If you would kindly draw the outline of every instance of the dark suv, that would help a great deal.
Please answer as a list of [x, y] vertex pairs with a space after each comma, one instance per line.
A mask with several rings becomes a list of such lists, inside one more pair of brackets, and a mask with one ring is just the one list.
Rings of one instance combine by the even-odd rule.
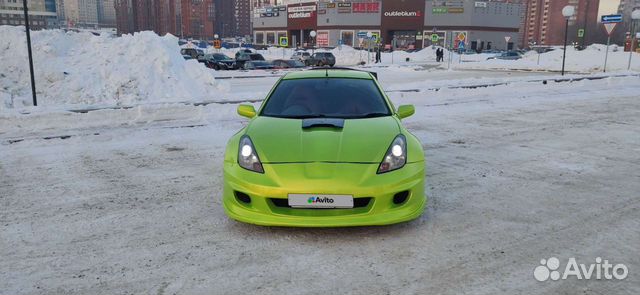
[[245, 62], [250, 61], [265, 61], [265, 59], [261, 54], [255, 53], [247, 53], [243, 52], [241, 53], [236, 55], [236, 61], [235, 66], [240, 69], [244, 69], [244, 66]]
[[200, 49], [192, 48], [183, 48], [181, 49], [181, 53], [183, 56], [186, 55], [191, 56], [192, 59], [202, 59], [202, 58], [204, 55], [204, 51]]
[[308, 59], [305, 62], [307, 66], [329, 66], [333, 67], [336, 63], [336, 59], [334, 55], [330, 52], [316, 52]]

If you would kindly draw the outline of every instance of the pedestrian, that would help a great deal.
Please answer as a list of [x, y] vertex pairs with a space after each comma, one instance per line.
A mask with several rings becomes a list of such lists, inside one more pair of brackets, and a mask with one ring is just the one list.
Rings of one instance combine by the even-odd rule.
[[381, 51], [380, 46], [377, 46], [376, 49], [375, 59], [376, 59], [375, 63], [381, 63]]
[[436, 53], [435, 51], [436, 55], [436, 61], [439, 62], [440, 60], [440, 49], [438, 48], [436, 48]]

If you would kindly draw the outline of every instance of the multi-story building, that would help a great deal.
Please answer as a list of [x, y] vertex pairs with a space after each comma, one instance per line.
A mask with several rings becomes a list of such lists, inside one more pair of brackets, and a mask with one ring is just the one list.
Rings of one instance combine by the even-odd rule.
[[527, 8], [527, 16], [524, 34], [525, 38], [524, 42], [542, 45], [560, 45], [564, 43], [566, 19], [562, 14], [562, 10], [565, 6], [570, 5], [575, 6], [576, 12], [573, 16], [569, 18], [569, 28], [567, 32], [568, 43], [578, 42], [580, 44], [589, 44], [598, 29], [597, 23], [598, 19], [599, 0], [529, 0]]
[[215, 14], [215, 6], [213, 0], [181, 0], [181, 27], [183, 36], [201, 39], [213, 39], [215, 32], [214, 24]]
[[223, 0], [214, 0], [215, 10], [215, 17], [214, 21], [217, 34], [221, 37], [232, 37], [236, 36], [236, 31], [235, 12], [236, 6], [235, 1]]
[[151, 30], [161, 35], [168, 33], [176, 35], [181, 35], [181, 29], [182, 25], [180, 22], [181, 0], [158, 0], [154, 1], [148, 0], [115, 0], [116, 24], [118, 34], [125, 34], [147, 30]]
[[98, 22], [101, 27], [108, 27], [113, 28], [116, 24], [116, 18], [115, 11], [114, 0], [99, 0], [97, 2]]
[[235, 19], [235, 29], [236, 27], [235, 36], [250, 36], [252, 29], [252, 14], [253, 8], [250, 0], [235, 0], [235, 11], [234, 15]]
[[69, 27], [90, 28], [96, 28], [99, 26], [98, 17], [98, 7], [97, 0], [65, 0], [64, 5], [65, 12], [64, 10], [65, 19]]
[[[33, 0], [28, 2], [29, 22], [30, 28], [35, 30], [58, 26], [57, 25], [56, 5], [54, 0]], [[0, 25], [25, 25], [23, 6], [23, 1], [19, 0], [0, 0]]]

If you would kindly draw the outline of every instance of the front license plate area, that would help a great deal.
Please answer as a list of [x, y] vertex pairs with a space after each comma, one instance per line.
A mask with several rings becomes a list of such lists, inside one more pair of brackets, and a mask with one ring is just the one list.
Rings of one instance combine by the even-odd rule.
[[353, 196], [349, 195], [337, 195], [315, 194], [288, 194], [288, 206], [295, 208], [354, 208]]

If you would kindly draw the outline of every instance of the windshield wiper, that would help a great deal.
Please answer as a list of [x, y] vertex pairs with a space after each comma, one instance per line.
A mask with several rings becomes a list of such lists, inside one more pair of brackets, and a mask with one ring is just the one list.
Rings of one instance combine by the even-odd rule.
[[362, 116], [358, 116], [355, 118], [370, 118], [386, 116], [390, 115], [388, 113], [374, 112], [373, 113], [369, 113], [361, 115]]

